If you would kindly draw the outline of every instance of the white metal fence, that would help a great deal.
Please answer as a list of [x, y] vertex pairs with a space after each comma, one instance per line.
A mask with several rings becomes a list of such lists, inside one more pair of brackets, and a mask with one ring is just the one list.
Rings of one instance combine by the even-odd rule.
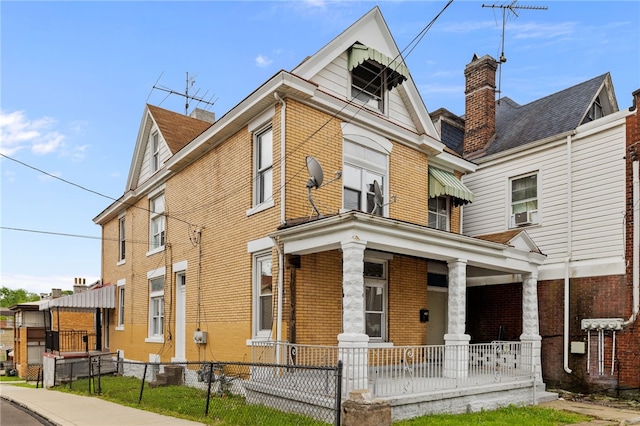
[[340, 359], [344, 364], [343, 377], [344, 389], [343, 396], [348, 396], [348, 390], [352, 389], [349, 383], [364, 383], [375, 396], [387, 396], [446, 389], [470, 387], [491, 383], [502, 383], [532, 379], [534, 373], [532, 363], [532, 344], [528, 342], [519, 342], [497, 341], [482, 344], [452, 345], [399, 346], [375, 348], [340, 348], [333, 346], [302, 345], [271, 341], [267, 342], [253, 343], [252, 354], [254, 362], [261, 362], [290, 365], [325, 366], [335, 366]]

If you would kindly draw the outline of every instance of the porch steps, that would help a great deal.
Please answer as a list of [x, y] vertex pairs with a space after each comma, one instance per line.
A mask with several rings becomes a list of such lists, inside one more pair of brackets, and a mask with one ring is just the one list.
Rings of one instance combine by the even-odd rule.
[[164, 372], [157, 374], [155, 380], [149, 383], [149, 387], [153, 388], [157, 387], [173, 385], [183, 385], [183, 367], [174, 365], [164, 365]]

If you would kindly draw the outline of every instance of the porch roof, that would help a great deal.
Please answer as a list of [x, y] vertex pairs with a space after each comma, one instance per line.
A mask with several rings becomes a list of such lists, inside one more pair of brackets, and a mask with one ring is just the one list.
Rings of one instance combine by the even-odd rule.
[[99, 288], [85, 291], [71, 295], [45, 301], [40, 306], [40, 310], [47, 310], [53, 308], [63, 308], [67, 310], [91, 310], [99, 308], [111, 309], [115, 308], [115, 285], [110, 285]]
[[400, 254], [445, 262], [456, 259], [464, 259], [470, 267], [469, 273], [490, 270], [497, 274], [516, 274], [536, 272], [545, 259], [531, 239], [523, 232], [511, 238], [516, 243], [500, 243], [439, 230], [423, 226], [355, 211], [350, 211], [345, 213], [294, 224], [288, 223], [269, 236], [282, 243], [284, 254], [297, 254], [301, 255], [331, 250], [341, 249], [341, 243], [355, 239], [366, 242], [366, 248], [396, 254]]

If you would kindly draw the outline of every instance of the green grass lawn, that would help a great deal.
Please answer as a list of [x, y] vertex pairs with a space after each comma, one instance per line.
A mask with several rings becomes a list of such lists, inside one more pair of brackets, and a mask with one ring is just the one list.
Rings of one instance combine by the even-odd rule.
[[[212, 395], [209, 408], [209, 415], [205, 416], [206, 393], [200, 389], [184, 386], [171, 386], [152, 388], [145, 386], [142, 401], [138, 404], [141, 384], [140, 380], [132, 377], [116, 377], [106, 376], [101, 379], [102, 398], [113, 402], [170, 416], [182, 418], [208, 424], [223, 425], [271, 425], [275, 426], [302, 425], [320, 425], [325, 424], [307, 417], [295, 414], [286, 413], [266, 407], [247, 404], [242, 397], [227, 395]], [[533, 426], [556, 426], [582, 422], [590, 419], [586, 416], [538, 407], [520, 407], [510, 406], [499, 410], [457, 415], [432, 415], [393, 423], [398, 426], [428, 426], [432, 425], [445, 426], [473, 425], [500, 426], [504, 425]], [[87, 378], [73, 382], [71, 390], [66, 386], [57, 386], [55, 390], [87, 395], [89, 384]]]

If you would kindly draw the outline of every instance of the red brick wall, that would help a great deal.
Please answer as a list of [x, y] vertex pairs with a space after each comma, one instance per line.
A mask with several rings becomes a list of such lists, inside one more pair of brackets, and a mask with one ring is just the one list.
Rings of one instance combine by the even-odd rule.
[[483, 343], [498, 339], [499, 330], [501, 325], [504, 331], [503, 340], [518, 341], [522, 332], [522, 283], [509, 284], [474, 287], [467, 288], [467, 316], [466, 329], [471, 338], [471, 343]]
[[466, 66], [464, 73], [466, 81], [465, 88], [465, 130], [463, 152], [464, 156], [482, 149], [495, 134], [495, 81], [497, 65], [496, 61], [488, 55], [481, 58], [476, 59]]

